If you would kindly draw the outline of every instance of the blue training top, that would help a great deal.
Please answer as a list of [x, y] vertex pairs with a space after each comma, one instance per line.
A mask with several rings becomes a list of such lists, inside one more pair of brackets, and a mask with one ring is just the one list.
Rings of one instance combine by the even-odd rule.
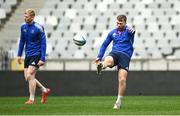
[[34, 22], [31, 24], [26, 23], [21, 26], [21, 32], [19, 46], [18, 52], [18, 56], [22, 56], [22, 54], [24, 46], [25, 44], [25, 53], [26, 57], [37, 55], [41, 55], [40, 60], [45, 61], [46, 49], [46, 38], [43, 26], [42, 26], [39, 24], [35, 22]]
[[128, 26], [125, 26], [125, 28], [123, 32], [118, 31], [118, 28], [116, 28], [109, 32], [107, 37], [101, 46], [99, 53], [97, 57], [98, 58], [101, 60], [104, 55], [105, 51], [107, 47], [110, 43], [112, 40], [113, 42], [112, 51], [115, 52], [121, 52], [128, 56], [130, 59], [133, 53], [133, 47], [134, 37], [135, 31], [131, 33], [128, 29]]

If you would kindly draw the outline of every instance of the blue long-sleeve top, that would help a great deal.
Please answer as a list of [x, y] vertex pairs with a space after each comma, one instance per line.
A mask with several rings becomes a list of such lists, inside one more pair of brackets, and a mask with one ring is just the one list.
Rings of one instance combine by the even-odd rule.
[[45, 61], [46, 49], [46, 37], [43, 26], [42, 26], [39, 24], [35, 22], [34, 22], [31, 24], [26, 23], [21, 26], [21, 32], [19, 44], [18, 54], [21, 58], [24, 47], [25, 45], [25, 54], [27, 58], [29, 56], [40, 55], [40, 60]]
[[99, 53], [97, 57], [100, 61], [103, 58], [105, 51], [107, 47], [111, 42], [112, 40], [113, 42], [112, 51], [115, 52], [119, 52], [123, 53], [129, 57], [130, 59], [133, 53], [133, 46], [134, 38], [135, 30], [134, 32], [130, 32], [127, 25], [126, 27], [125, 25], [124, 31], [121, 32], [116, 28], [109, 32], [108, 35], [104, 41], [100, 48], [100, 49]]

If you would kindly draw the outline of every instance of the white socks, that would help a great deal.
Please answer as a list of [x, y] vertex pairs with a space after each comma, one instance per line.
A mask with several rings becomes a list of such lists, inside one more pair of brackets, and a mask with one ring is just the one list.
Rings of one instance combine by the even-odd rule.
[[36, 83], [38, 86], [39, 87], [40, 87], [42, 92], [46, 92], [47, 91], [45, 87], [36, 79], [35, 78]]
[[29, 101], [30, 100], [34, 101], [34, 95], [30, 95]]
[[42, 87], [41, 90], [43, 92], [47, 92], [47, 89], [44, 87]]
[[122, 100], [123, 96], [118, 95], [116, 102], [117, 103], [118, 103]]

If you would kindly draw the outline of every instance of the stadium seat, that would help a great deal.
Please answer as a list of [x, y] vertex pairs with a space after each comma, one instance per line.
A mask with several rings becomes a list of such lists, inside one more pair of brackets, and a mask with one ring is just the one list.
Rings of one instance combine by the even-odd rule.
[[0, 7], [6, 11], [6, 14], [10, 14], [12, 10], [11, 5], [6, 3], [4, 4]]
[[180, 20], [180, 17], [178, 15], [174, 15], [176, 16], [173, 16], [170, 23], [176, 25], [176, 24], [180, 24], [180, 22], [177, 21]]
[[145, 22], [145, 19], [142, 17], [134, 17], [132, 23], [132, 24], [136, 25], [141, 24]]
[[155, 46], [150, 46], [152, 47], [148, 47], [147, 52], [149, 54], [149, 58], [155, 59], [159, 59], [162, 58], [162, 54], [160, 50], [160, 49]]
[[162, 46], [161, 49], [162, 55], [167, 56], [173, 54], [173, 50], [170, 45], [168, 46]]
[[0, 9], [0, 20], [3, 19], [7, 18], [6, 17], [6, 11], [4, 9]]
[[170, 23], [170, 21], [169, 17], [165, 16], [158, 16], [157, 18], [157, 22], [160, 24], [166, 24], [164, 25], [168, 26], [170, 25], [166, 25]]
[[69, 30], [73, 32], [77, 32], [76, 33], [81, 31], [82, 30], [81, 26], [82, 24], [75, 22], [76, 23], [72, 23], [70, 26], [70, 29]]
[[86, 25], [87, 24], [83, 25], [83, 28], [81, 29], [88, 31], [86, 32], [91, 31], [95, 29], [95, 25], [90, 24]]
[[165, 9], [169, 9], [173, 8], [174, 4], [167, 2], [161, 2], [160, 5], [160, 9], [163, 9], [161, 10]]
[[57, 17], [55, 16], [47, 16], [46, 19], [46, 24], [48, 25], [57, 26], [58, 22]]
[[86, 56], [86, 52], [84, 51], [85, 50], [80, 47], [79, 46], [77, 50], [75, 50], [73, 57], [73, 58], [78, 59], [84, 59]]
[[180, 43], [179, 45], [180, 39], [174, 38], [172, 38], [170, 42], [170, 45], [174, 48], [180, 48]]
[[97, 23], [95, 27], [95, 30], [106, 30], [107, 28], [107, 27], [106, 23]]
[[59, 18], [60, 18], [64, 17], [65, 13], [65, 11], [61, 9], [54, 9], [52, 15], [57, 16]]
[[157, 23], [154, 22], [154, 23], [149, 24], [147, 28], [148, 31], [150, 32], [154, 32], [158, 30], [159, 30], [159, 28], [157, 24]]
[[65, 17], [72, 19], [74, 19], [76, 16], [76, 9], [69, 9], [65, 11]]
[[144, 39], [145, 43], [144, 42], [145, 45], [143, 46], [149, 47], [147, 48], [152, 47], [154, 48], [156, 45], [156, 39], [152, 38], [148, 38]]
[[153, 3], [153, 0], [142, 0], [142, 3], [146, 4]]
[[113, 3], [109, 5], [108, 9], [115, 10], [121, 9], [120, 8], [120, 4], [114, 3]]
[[95, 7], [95, 3], [91, 3], [93, 2], [86, 4], [84, 4], [84, 10], [88, 11], [86, 12], [90, 12], [94, 11]]
[[90, 24], [94, 25], [96, 21], [96, 20], [95, 16], [87, 16], [86, 18], [85, 16], [85, 20], [84, 24]]
[[136, 52], [134, 53], [136, 57], [136, 58], [141, 59], [148, 59], [149, 57], [149, 56], [145, 47], [141, 46], [137, 46], [139, 47], [135, 47], [134, 51]]
[[53, 9], [49, 8], [43, 8], [39, 11], [39, 15], [46, 16], [50, 16], [51, 10]]
[[34, 20], [38, 23], [42, 25], [45, 25], [45, 17], [41, 15], [37, 15]]
[[97, 10], [99, 10], [101, 12], [106, 12], [107, 10], [107, 4], [100, 2], [102, 3], [98, 3], [97, 6]]
[[176, 49], [173, 55], [167, 56], [168, 59], [177, 59], [175, 60], [180, 59], [180, 50], [178, 49]]
[[64, 2], [63, 3], [59, 2], [57, 6], [57, 8], [65, 11], [65, 10], [69, 10], [72, 3], [68, 3]]
[[115, 0], [115, 3], [122, 4], [123, 3], [127, 3], [127, 0]]

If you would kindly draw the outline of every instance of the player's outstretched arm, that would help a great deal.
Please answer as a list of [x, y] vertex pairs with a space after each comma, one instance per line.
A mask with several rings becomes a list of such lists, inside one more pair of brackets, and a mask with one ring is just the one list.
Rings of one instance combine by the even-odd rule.
[[128, 26], [128, 32], [132, 34], [136, 33], [135, 32], [135, 31], [132, 27]]

